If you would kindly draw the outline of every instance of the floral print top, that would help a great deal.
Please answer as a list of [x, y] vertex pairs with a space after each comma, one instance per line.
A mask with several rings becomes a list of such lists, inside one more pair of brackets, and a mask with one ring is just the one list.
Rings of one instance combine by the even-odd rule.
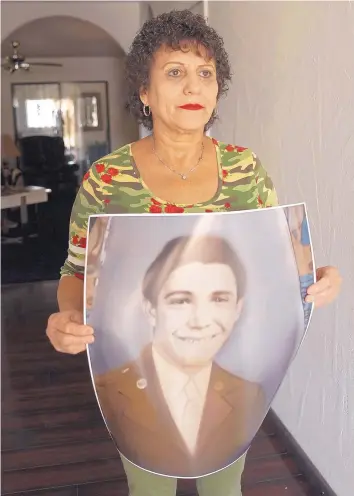
[[61, 276], [75, 276], [83, 279], [85, 267], [86, 238], [89, 216], [97, 214], [152, 213], [162, 214], [175, 213], [187, 213], [218, 212], [256, 209], [276, 206], [278, 202], [273, 183], [257, 157], [250, 149], [223, 143], [212, 138], [215, 147], [219, 169], [219, 183], [216, 193], [209, 201], [192, 205], [176, 204], [169, 203], [153, 195], [141, 178], [133, 157], [130, 143], [124, 146], [94, 163], [84, 177], [73, 207], [70, 223], [69, 246], [67, 258], [61, 270]]

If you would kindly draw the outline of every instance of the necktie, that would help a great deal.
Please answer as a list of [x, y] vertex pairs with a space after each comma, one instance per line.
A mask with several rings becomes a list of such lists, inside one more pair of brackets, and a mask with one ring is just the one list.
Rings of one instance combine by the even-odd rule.
[[184, 389], [185, 397], [185, 404], [182, 416], [182, 435], [190, 451], [193, 452], [195, 448], [200, 425], [203, 406], [200, 394], [193, 380], [189, 380]]

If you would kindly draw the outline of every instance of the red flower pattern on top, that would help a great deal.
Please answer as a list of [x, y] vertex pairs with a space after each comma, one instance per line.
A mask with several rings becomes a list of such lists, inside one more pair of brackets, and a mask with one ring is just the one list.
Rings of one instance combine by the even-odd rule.
[[112, 180], [112, 176], [108, 174], [104, 174], [101, 176], [101, 180], [107, 184], [111, 184]]
[[86, 238], [80, 238], [79, 244], [78, 246], [82, 248], [86, 248]]
[[161, 206], [155, 205], [151, 205], [149, 209], [149, 212], [152, 213], [162, 213], [162, 209]]
[[105, 165], [103, 164], [96, 164], [96, 170], [99, 174], [100, 173], [104, 172], [105, 168]]
[[166, 205], [164, 210], [166, 214], [167, 213], [183, 213], [185, 208], [179, 207], [175, 205], [169, 204], [171, 205]]
[[[70, 230], [70, 258], [62, 270], [62, 274], [69, 273], [83, 279], [83, 257], [87, 240], [81, 236], [86, 236], [85, 232], [87, 227], [87, 215], [95, 210], [100, 212], [120, 210], [137, 213], [146, 213], [150, 212], [154, 215], [181, 215], [190, 211], [211, 213], [218, 212], [228, 213], [235, 208], [252, 208], [271, 207], [277, 204], [275, 192], [263, 178], [264, 172], [261, 165], [255, 164], [256, 157], [251, 150], [221, 142], [213, 138], [211, 146], [216, 146], [219, 162], [220, 182], [223, 183], [220, 193], [208, 203], [199, 203], [192, 205], [181, 205], [163, 201], [158, 198], [150, 198], [154, 195], [142, 184], [137, 184], [137, 177], [134, 181], [141, 194], [142, 201], [136, 202], [129, 191], [121, 191], [120, 179], [125, 176], [127, 149], [126, 147], [117, 153], [112, 154], [95, 162], [89, 170], [85, 170], [81, 176], [83, 180], [82, 189], [74, 208]], [[240, 193], [236, 199], [239, 190], [239, 183], [236, 179], [242, 178], [243, 174], [249, 185], [249, 191]], [[90, 210], [87, 205], [88, 201], [90, 206], [95, 207]], [[91, 185], [94, 180], [96, 184]]]
[[74, 235], [72, 238], [72, 244], [75, 246], [82, 248], [86, 248], [86, 238], [84, 237], [79, 237], [78, 235]]
[[244, 147], [236, 146], [229, 144], [225, 147], [225, 151], [232, 152], [236, 150], [238, 152], [242, 152], [248, 148]]
[[107, 170], [107, 172], [108, 174], [114, 177], [115, 176], [119, 174], [119, 170], [115, 168], [111, 167]]

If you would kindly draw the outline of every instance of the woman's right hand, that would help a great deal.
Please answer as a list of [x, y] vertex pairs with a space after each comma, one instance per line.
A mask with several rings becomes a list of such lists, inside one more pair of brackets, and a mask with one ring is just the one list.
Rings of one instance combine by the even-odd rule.
[[51, 343], [56, 351], [71, 354], [77, 354], [86, 350], [86, 345], [94, 342], [93, 330], [92, 327], [84, 325], [82, 313], [76, 310], [68, 310], [52, 314], [49, 318], [46, 333]]

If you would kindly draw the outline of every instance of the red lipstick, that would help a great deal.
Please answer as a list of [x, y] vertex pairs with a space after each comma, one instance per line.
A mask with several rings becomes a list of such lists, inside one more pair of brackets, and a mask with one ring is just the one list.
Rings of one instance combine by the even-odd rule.
[[185, 110], [200, 110], [204, 108], [202, 105], [198, 104], [188, 104], [178, 107]]

